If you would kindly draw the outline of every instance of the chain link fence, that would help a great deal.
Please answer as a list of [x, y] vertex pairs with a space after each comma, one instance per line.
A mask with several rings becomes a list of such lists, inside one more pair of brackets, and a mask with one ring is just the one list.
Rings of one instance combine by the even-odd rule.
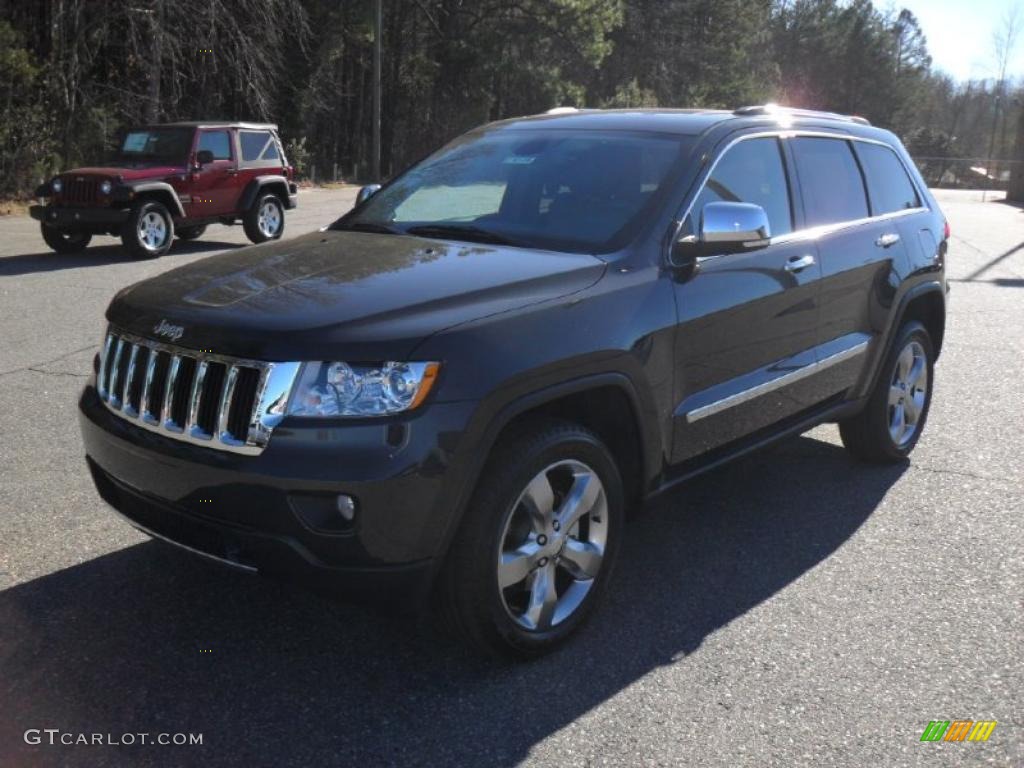
[[938, 157], [914, 156], [914, 160], [929, 187], [941, 189], [963, 189], [997, 191], [1005, 192], [1009, 188], [1011, 177], [1020, 172], [1021, 160], [990, 160], [986, 158], [968, 157]]

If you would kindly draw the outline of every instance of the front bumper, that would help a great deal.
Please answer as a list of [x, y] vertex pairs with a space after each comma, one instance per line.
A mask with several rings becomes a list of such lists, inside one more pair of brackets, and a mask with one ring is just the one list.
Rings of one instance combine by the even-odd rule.
[[118, 226], [128, 219], [129, 213], [127, 209], [94, 207], [62, 207], [51, 205], [34, 205], [29, 208], [30, 217], [59, 229], [69, 229], [81, 226], [91, 226], [95, 225], [110, 226]]
[[[203, 555], [244, 569], [358, 597], [414, 596], [427, 589], [454, 507], [448, 503], [460, 474], [450, 465], [452, 438], [462, 432], [472, 412], [469, 403], [433, 404], [412, 420], [309, 427], [291, 418], [277, 427], [267, 448], [259, 456], [244, 456], [179, 442], [139, 428], [108, 411], [89, 385], [79, 401], [80, 421], [90, 471], [100, 495], [138, 528]], [[357, 499], [357, 513], [352, 525], [327, 530], [317, 526], [317, 514], [333, 507], [340, 492]]]

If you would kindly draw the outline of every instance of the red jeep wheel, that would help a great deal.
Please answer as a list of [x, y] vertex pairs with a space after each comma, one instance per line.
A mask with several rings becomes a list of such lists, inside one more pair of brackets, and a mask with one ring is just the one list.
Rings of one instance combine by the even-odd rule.
[[127, 250], [136, 258], [150, 258], [162, 255], [170, 249], [174, 235], [173, 221], [168, 210], [162, 203], [154, 201], [140, 201], [132, 210], [122, 229], [122, 241]]
[[45, 223], [41, 223], [41, 233], [44, 240], [51, 249], [58, 253], [65, 254], [80, 252], [86, 248], [91, 240], [91, 234], [80, 232], [71, 232], [51, 227]]

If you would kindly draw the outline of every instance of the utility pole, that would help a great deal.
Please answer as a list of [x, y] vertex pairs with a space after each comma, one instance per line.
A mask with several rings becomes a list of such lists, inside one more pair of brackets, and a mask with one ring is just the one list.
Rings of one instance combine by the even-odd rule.
[[372, 156], [371, 160], [372, 176], [372, 181], [381, 182], [381, 104], [382, 40], [382, 0], [375, 0], [374, 15], [373, 87], [372, 124]]

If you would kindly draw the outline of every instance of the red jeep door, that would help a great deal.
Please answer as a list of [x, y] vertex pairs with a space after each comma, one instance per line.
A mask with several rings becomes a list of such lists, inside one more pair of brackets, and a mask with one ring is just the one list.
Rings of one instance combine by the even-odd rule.
[[225, 128], [199, 130], [196, 140], [195, 153], [206, 150], [213, 153], [213, 161], [197, 168], [192, 175], [191, 203], [190, 216], [198, 218], [204, 218], [234, 213], [241, 191], [238, 176], [238, 166], [231, 129]]

